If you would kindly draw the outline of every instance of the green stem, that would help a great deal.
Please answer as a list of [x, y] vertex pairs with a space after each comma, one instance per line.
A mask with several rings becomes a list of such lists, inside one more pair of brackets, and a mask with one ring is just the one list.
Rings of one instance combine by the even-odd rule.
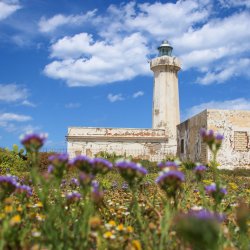
[[165, 200], [164, 205], [164, 214], [160, 223], [161, 229], [161, 234], [160, 241], [159, 250], [167, 249], [168, 232], [169, 226], [169, 221], [171, 217], [171, 210], [168, 203]]

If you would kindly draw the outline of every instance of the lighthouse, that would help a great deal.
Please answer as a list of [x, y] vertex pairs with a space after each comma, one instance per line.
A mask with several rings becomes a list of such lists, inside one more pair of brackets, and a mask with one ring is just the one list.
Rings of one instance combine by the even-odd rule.
[[153, 129], [164, 129], [169, 139], [169, 143], [173, 146], [176, 146], [177, 138], [177, 130], [176, 126], [180, 123], [179, 98], [178, 83], [178, 71], [182, 68], [179, 59], [171, 55], [173, 48], [168, 41], [163, 41], [158, 49], [159, 53], [157, 57], [151, 60], [150, 65], [151, 70], [154, 72], [154, 83], [153, 100], [152, 125]]

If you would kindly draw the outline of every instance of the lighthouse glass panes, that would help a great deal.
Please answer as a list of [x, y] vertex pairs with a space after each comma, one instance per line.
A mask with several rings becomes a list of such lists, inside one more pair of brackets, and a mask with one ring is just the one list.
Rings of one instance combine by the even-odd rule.
[[158, 48], [159, 52], [159, 56], [170, 56], [172, 55], [172, 51], [173, 49], [169, 43], [167, 42], [169, 41], [163, 41], [160, 47]]

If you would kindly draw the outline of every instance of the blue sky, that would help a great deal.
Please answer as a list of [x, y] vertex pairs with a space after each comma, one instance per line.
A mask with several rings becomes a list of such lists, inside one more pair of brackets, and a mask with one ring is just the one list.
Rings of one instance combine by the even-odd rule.
[[180, 105], [182, 121], [206, 108], [239, 109], [250, 109], [250, 0], [213, 0], [155, 1], [69, 0], [52, 1], [32, 0], [0, 0], [0, 147], [6, 147], [18, 142], [20, 134], [31, 131], [46, 132], [49, 136], [46, 147], [51, 148], [59, 148], [66, 147], [65, 138], [68, 126], [122, 127], [151, 128], [153, 77], [147, 61], [157, 55], [157, 47], [163, 39], [168, 39], [174, 48], [174, 54], [182, 60], [182, 69], [179, 75]]

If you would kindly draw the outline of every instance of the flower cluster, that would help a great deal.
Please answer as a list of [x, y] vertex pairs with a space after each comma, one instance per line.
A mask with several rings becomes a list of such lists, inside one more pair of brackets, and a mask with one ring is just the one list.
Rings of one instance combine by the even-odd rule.
[[209, 195], [215, 199], [216, 203], [220, 203], [221, 201], [227, 193], [227, 191], [225, 187], [221, 187], [220, 185], [213, 183], [212, 184], [205, 187], [205, 189], [208, 195]]
[[32, 190], [29, 186], [23, 185], [21, 185], [18, 181], [17, 177], [13, 176], [0, 176], [0, 199], [6, 198], [7, 197], [13, 193], [15, 193], [13, 192], [25, 194], [27, 196], [31, 196], [32, 194]]
[[47, 135], [45, 134], [41, 134], [31, 133], [33, 134], [28, 134], [22, 137], [21, 142], [24, 146], [28, 152], [36, 152], [43, 146], [45, 141], [47, 137]]
[[202, 210], [198, 211], [191, 211], [185, 214], [178, 215], [175, 219], [175, 224], [174, 228], [176, 232], [178, 237], [180, 238], [185, 242], [189, 243], [192, 247], [192, 249], [205, 249], [203, 250], [217, 249], [217, 246], [219, 238], [219, 226], [218, 221], [221, 221], [219, 216], [207, 210]]
[[196, 176], [197, 180], [201, 181], [199, 180], [201, 180], [204, 173], [207, 169], [207, 167], [202, 165], [198, 165], [194, 168], [194, 172]]
[[32, 196], [32, 188], [30, 186], [17, 184], [16, 187], [16, 193], [24, 194], [26, 196]]
[[77, 156], [73, 159], [70, 161], [70, 165], [77, 168], [78, 169], [83, 172], [87, 174], [93, 173], [92, 172], [92, 161], [89, 157], [81, 155]]
[[66, 154], [54, 154], [56, 155], [51, 155], [48, 159], [50, 163], [49, 167], [48, 168], [48, 172], [61, 179], [66, 170], [68, 166], [68, 155]]
[[208, 210], [204, 209], [201, 209], [197, 210], [190, 210], [188, 214], [188, 216], [198, 218], [196, 219], [207, 220], [215, 220], [219, 222], [223, 222], [225, 219], [225, 215], [217, 213], [214, 213]]
[[16, 177], [12, 176], [0, 176], [0, 187], [1, 193], [8, 195], [9, 195], [14, 192], [16, 188], [18, 183]]
[[161, 162], [156, 165], [158, 166], [160, 170], [163, 170], [167, 168], [169, 170], [176, 170], [179, 166], [179, 164], [173, 161], [169, 161], [165, 162]]
[[100, 190], [99, 183], [95, 180], [93, 181], [92, 182], [92, 190], [91, 197], [92, 195], [92, 200], [97, 204], [101, 203], [103, 200], [104, 195], [103, 191]]
[[115, 165], [121, 175], [128, 183], [130, 187], [134, 185], [139, 183], [147, 173], [147, 170], [140, 165], [140, 164], [129, 161], [118, 161]]
[[81, 155], [74, 158], [74, 159], [70, 161], [70, 165], [71, 165], [77, 168], [82, 172], [86, 173], [87, 174], [91, 174], [95, 176], [95, 175], [100, 174], [105, 174], [112, 169], [112, 163], [107, 160], [100, 158], [96, 158], [92, 159], [86, 156]]
[[112, 163], [107, 160], [100, 158], [95, 158], [91, 160], [92, 168], [93, 168], [92, 173], [95, 175], [99, 173], [104, 174], [105, 174], [111, 170], [113, 166]]
[[74, 203], [79, 201], [81, 198], [82, 197], [80, 193], [75, 191], [72, 192], [67, 194], [66, 197], [68, 204]]
[[173, 197], [175, 197], [177, 189], [181, 189], [182, 182], [184, 182], [185, 178], [183, 173], [181, 171], [175, 170], [170, 170], [166, 172], [161, 172], [157, 179], [156, 178], [156, 183], [166, 192], [168, 196]]
[[204, 129], [201, 129], [200, 132], [200, 134], [203, 140], [209, 147], [212, 151], [218, 151], [221, 146], [222, 142], [224, 138], [223, 135], [219, 134], [215, 134], [213, 130], [210, 130], [208, 131]]
[[71, 178], [70, 185], [72, 188], [75, 188], [79, 186], [80, 184], [78, 179], [76, 178]]

